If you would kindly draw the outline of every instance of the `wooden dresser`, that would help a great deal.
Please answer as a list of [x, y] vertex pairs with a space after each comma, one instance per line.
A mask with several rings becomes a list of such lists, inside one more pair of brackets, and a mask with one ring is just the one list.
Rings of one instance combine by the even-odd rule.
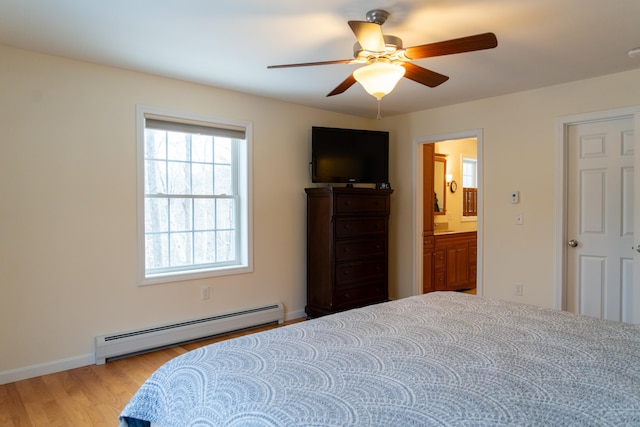
[[305, 189], [307, 196], [307, 304], [305, 310], [308, 317], [315, 317], [388, 300], [388, 221], [390, 209], [390, 196], [393, 190], [381, 190], [365, 188], [322, 187]]

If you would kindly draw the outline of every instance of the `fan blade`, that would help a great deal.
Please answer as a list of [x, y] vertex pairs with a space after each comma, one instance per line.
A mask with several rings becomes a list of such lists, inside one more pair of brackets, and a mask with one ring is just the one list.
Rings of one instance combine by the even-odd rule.
[[273, 65], [267, 66], [268, 69], [287, 68], [295, 67], [314, 66], [322, 65], [345, 64], [349, 64], [357, 62], [352, 59], [343, 59], [345, 60], [322, 61], [318, 62], [300, 63], [291, 64]]
[[411, 63], [406, 62], [406, 63], [401, 64], [406, 70], [404, 77], [419, 83], [433, 88], [443, 83], [449, 79], [449, 77], [427, 69], [421, 67]]
[[411, 47], [405, 49], [405, 54], [408, 59], [419, 59], [445, 55], [495, 48], [498, 42], [494, 33], [485, 33], [441, 42], [440, 42]]
[[340, 94], [344, 92], [357, 82], [356, 81], [352, 73], [351, 75], [341, 83], [327, 95], [327, 97], [336, 95]]
[[380, 25], [375, 23], [362, 21], [348, 21], [348, 23], [360, 44], [363, 49], [372, 52], [385, 52], [385, 43], [382, 31]]

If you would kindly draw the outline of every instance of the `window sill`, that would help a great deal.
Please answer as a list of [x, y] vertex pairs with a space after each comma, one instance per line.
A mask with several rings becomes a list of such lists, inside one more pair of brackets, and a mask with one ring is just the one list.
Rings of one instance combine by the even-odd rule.
[[220, 268], [204, 270], [197, 270], [186, 272], [164, 273], [151, 275], [139, 278], [138, 286], [154, 285], [155, 284], [180, 282], [205, 278], [235, 275], [250, 273], [253, 271], [251, 266], [247, 265], [242, 266], [232, 266]]

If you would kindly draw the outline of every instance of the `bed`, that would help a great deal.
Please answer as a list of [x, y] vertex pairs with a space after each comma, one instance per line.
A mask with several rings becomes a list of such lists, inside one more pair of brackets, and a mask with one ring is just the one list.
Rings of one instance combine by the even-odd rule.
[[459, 426], [640, 425], [640, 326], [601, 320], [558, 311], [453, 292], [436, 292], [347, 311], [201, 347], [169, 361], [150, 376], [120, 414], [120, 427], [159, 426]]

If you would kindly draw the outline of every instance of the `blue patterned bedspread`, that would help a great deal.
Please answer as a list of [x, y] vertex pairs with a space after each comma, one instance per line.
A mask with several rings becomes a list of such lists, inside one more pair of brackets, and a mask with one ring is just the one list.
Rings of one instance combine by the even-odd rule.
[[458, 293], [437, 292], [344, 312], [206, 346], [173, 359], [155, 372], [145, 383], [121, 413], [121, 425], [127, 426], [126, 418], [150, 421], [164, 427], [191, 426], [461, 426], [640, 425], [640, 327]]

